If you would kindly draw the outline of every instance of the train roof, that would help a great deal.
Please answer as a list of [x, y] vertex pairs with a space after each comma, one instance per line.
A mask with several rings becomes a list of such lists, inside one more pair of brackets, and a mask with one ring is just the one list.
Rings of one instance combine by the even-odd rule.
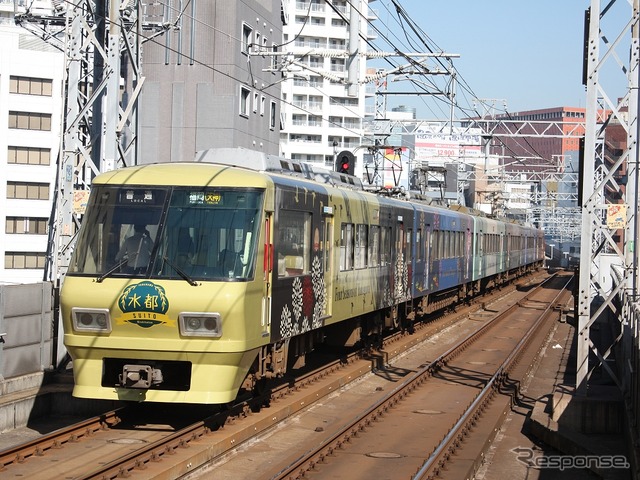
[[503, 222], [532, 227], [532, 225], [524, 225], [520, 222], [507, 218], [490, 218], [485, 212], [468, 207], [457, 205], [436, 205], [432, 198], [421, 194], [407, 193], [403, 188], [391, 189], [391, 190], [374, 186], [368, 187], [363, 184], [362, 180], [356, 177], [302, 162], [263, 152], [241, 147], [219, 147], [197, 151], [194, 162], [227, 165], [251, 170], [291, 176], [339, 187], [362, 191], [380, 195], [414, 201], [425, 204], [429, 204], [434, 207], [469, 215], [488, 218]]
[[287, 175], [306, 179], [325, 184], [344, 187], [356, 190], [364, 190], [362, 181], [357, 177], [337, 172], [294, 160], [253, 150], [240, 147], [222, 147], [203, 150], [196, 153], [195, 162], [212, 163], [226, 165], [253, 170]]
[[[436, 205], [429, 197], [413, 193], [409, 195], [401, 189], [391, 192], [385, 189], [367, 188], [359, 178], [286, 158], [240, 147], [234, 148], [215, 148], [198, 151], [194, 159], [180, 162], [161, 163], [140, 165], [106, 172], [95, 178], [93, 183], [123, 183], [187, 185], [192, 184], [194, 172], [180, 169], [180, 164], [202, 165], [207, 164], [219, 167], [225, 175], [237, 176], [239, 183], [248, 180], [247, 175], [255, 171], [253, 182], [260, 184], [260, 178], [265, 179], [260, 173], [266, 173], [297, 178], [322, 184], [389, 197], [425, 204], [432, 207], [477, 217], [489, 217], [483, 212], [467, 207], [456, 205]], [[522, 224], [505, 218], [498, 218], [494, 220], [510, 223]], [[238, 170], [228, 168], [232, 166], [246, 171]]]
[[216, 177], [217, 181], [223, 178], [230, 184], [245, 184], [257, 187], [265, 187], [269, 181], [265, 175], [258, 172], [249, 172], [232, 168], [228, 165], [206, 165], [193, 162], [167, 162], [165, 163], [152, 163], [126, 167], [104, 172], [93, 179], [92, 184], [150, 185], [189, 186], [196, 184], [207, 185], [207, 175], [209, 181]]

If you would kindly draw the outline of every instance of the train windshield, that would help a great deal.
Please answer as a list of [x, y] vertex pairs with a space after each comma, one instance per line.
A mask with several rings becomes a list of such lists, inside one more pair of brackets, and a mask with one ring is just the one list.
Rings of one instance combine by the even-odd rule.
[[262, 191], [244, 189], [188, 187], [126, 187], [94, 186], [67, 274], [96, 275], [99, 281], [109, 276], [119, 277], [126, 276], [194, 280], [247, 280], [253, 278], [263, 196]]

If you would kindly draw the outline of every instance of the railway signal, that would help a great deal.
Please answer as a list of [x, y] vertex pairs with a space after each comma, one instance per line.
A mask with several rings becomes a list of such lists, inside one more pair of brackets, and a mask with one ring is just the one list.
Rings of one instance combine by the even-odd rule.
[[341, 152], [337, 156], [336, 167], [336, 171], [350, 175], [354, 175], [355, 163], [355, 157], [353, 153], [346, 150]]

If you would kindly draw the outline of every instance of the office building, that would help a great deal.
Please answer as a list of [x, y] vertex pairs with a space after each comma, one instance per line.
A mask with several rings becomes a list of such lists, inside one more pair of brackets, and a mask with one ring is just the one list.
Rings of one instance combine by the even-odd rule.
[[193, 159], [197, 151], [217, 147], [242, 147], [278, 155], [280, 119], [280, 91], [281, 77], [274, 66], [280, 57], [271, 54], [279, 51], [282, 40], [282, 25], [283, 11], [279, 0], [258, 1], [210, 0], [185, 4], [181, 11], [164, 2], [147, 3], [144, 13], [144, 29], [163, 33], [143, 45], [143, 67], [145, 79], [140, 102], [140, 146], [139, 163], [166, 162]]

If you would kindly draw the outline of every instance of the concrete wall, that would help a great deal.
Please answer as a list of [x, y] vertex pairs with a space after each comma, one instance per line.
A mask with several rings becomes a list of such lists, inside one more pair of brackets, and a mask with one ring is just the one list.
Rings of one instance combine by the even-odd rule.
[[52, 284], [47, 282], [13, 285], [0, 285], [0, 333], [3, 341], [0, 345], [0, 380], [43, 371], [52, 367], [54, 330], [53, 323], [53, 307]]

